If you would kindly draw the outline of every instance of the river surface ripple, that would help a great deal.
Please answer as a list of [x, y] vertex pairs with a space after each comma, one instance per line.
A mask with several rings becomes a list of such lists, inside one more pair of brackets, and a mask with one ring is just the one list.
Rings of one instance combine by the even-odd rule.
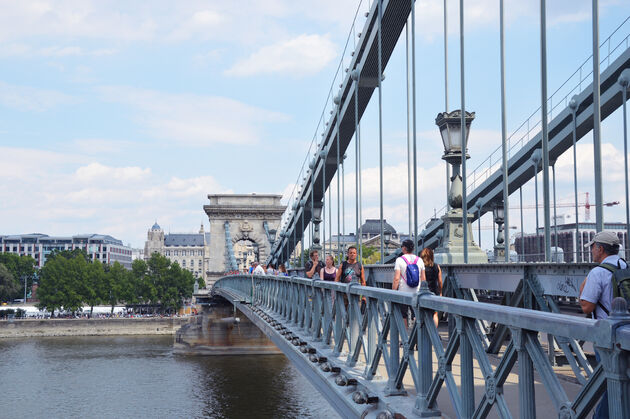
[[139, 337], [67, 337], [8, 339], [0, 340], [0, 418], [224, 418], [334, 418], [338, 416], [322, 397], [283, 355], [202, 357], [172, 355], [172, 337], [144, 336]]

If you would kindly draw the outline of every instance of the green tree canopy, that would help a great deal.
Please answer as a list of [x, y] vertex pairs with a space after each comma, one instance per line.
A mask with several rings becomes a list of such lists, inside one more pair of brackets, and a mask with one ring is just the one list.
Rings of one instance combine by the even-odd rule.
[[5, 299], [10, 300], [17, 298], [23, 298], [25, 282], [26, 279], [26, 286], [29, 290], [35, 278], [36, 268], [36, 260], [29, 256], [21, 256], [11, 253], [0, 253], [0, 265], [2, 263], [11, 274], [18, 285], [18, 287]]
[[19, 283], [15, 279], [13, 275], [7, 268], [4, 264], [0, 263], [0, 301], [10, 301], [17, 292], [19, 291], [20, 287]]

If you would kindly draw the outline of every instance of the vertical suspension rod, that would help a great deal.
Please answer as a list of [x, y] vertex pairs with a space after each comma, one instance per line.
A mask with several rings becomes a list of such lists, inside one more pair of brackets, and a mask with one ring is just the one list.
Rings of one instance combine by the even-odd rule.
[[542, 142], [543, 186], [544, 227], [545, 261], [549, 263], [551, 253], [550, 230], [550, 200], [549, 157], [548, 132], [547, 86], [547, 80], [546, 25], [546, 0], [541, 0], [540, 5], [540, 16], [541, 44], [540, 48], [541, 58], [541, 108]]
[[418, 197], [417, 164], [417, 151], [416, 118], [416, 77], [415, 54], [415, 0], [412, 0], [411, 15], [411, 44], [412, 52], [411, 56], [412, 60], [412, 68], [411, 72], [412, 78], [412, 125], [413, 147], [413, 190], [414, 231], [413, 240], [417, 249], [418, 244]]
[[[443, 0], [443, 18], [444, 22], [443, 26], [444, 38], [444, 108], [444, 112], [449, 112], [448, 105], [448, 29], [447, 6], [447, 0]], [[446, 211], [450, 210], [450, 205], [448, 196], [450, 187], [450, 172], [449, 163], [445, 161], [446, 175]]]
[[460, 0], [460, 70], [461, 116], [460, 125], [461, 123], [461, 133], [462, 155], [461, 160], [462, 174], [462, 215], [463, 237], [463, 243], [464, 263], [468, 263], [468, 213], [467, 202], [466, 179], [466, 151], [467, 147], [466, 138], [465, 109], [465, 76], [464, 29], [464, 0]]
[[507, 142], [505, 91], [505, 45], [504, 10], [504, 0], [500, 0], [500, 39], [501, 85], [501, 118], [502, 140], [502, 158], [503, 180], [503, 192], [504, 218], [505, 231], [506, 231], [504, 244], [505, 248], [505, 262], [510, 262], [509, 255], [510, 236], [509, 221], [509, 201], [508, 178], [508, 169], [507, 165], [508, 161], [507, 152], [508, 147]]
[[406, 64], [406, 74], [407, 114], [407, 157], [408, 181], [407, 185], [408, 203], [408, 230], [411, 236], [413, 232], [413, 195], [412, 178], [413, 168], [412, 147], [411, 124], [411, 103], [410, 80], [410, 67], [411, 63], [410, 56], [410, 18], [409, 18], [405, 27]]
[[378, 93], [379, 125], [379, 182], [380, 234], [380, 264], [384, 263], [384, 221], [383, 198], [383, 164], [382, 125], [382, 0], [378, 0], [378, 76], [377, 74], [379, 95]]
[[603, 199], [602, 180], [601, 165], [602, 161], [601, 150], [601, 126], [600, 103], [600, 80], [599, 45], [599, 23], [598, 0], [592, 0], [592, 22], [593, 44], [593, 135], [594, 157], [594, 162], [596, 221], [596, 232], [603, 231], [604, 226], [603, 213]]

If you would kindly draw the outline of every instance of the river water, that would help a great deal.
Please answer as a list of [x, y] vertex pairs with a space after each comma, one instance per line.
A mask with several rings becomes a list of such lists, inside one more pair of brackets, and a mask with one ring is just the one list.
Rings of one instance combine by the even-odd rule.
[[294, 418], [298, 417], [333, 418], [337, 416], [324, 399], [283, 355], [258, 356], [192, 357], [172, 354], [172, 337], [143, 336], [139, 337], [69, 337], [8, 339], [0, 340], [0, 418]]

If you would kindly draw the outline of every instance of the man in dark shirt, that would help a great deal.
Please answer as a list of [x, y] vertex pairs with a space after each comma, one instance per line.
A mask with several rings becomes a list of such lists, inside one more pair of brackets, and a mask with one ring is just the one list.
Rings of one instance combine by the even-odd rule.
[[306, 262], [305, 267], [305, 271], [306, 277], [310, 278], [312, 279], [316, 274], [316, 278], [319, 278], [319, 274], [320, 270], [324, 267], [324, 263], [318, 259], [318, 250], [311, 250], [309, 254], [310, 260]]

